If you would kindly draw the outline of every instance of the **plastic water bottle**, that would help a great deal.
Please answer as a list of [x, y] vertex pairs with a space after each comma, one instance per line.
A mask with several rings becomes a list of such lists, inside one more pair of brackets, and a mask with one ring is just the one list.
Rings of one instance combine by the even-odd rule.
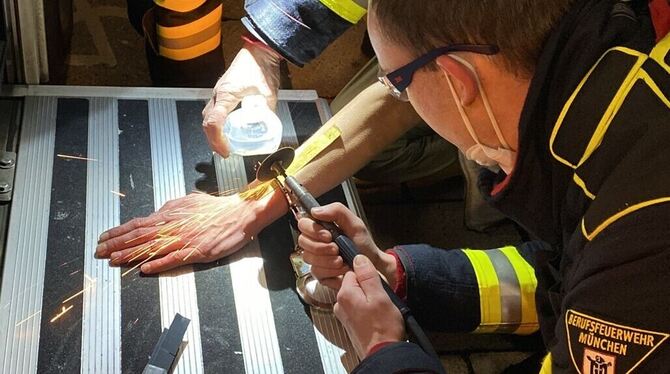
[[246, 96], [242, 100], [241, 107], [229, 114], [224, 125], [223, 131], [228, 140], [231, 153], [247, 156], [272, 153], [276, 151], [281, 143], [282, 135], [282, 126], [281, 122], [277, 116], [267, 105], [266, 99], [261, 95]]

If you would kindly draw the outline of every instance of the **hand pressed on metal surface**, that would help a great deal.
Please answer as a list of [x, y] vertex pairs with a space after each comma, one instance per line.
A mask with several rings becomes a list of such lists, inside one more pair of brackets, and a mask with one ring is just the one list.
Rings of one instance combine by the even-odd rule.
[[258, 46], [247, 42], [238, 53], [228, 69], [214, 86], [212, 97], [202, 112], [203, 118], [202, 126], [212, 150], [224, 157], [228, 157], [230, 151], [228, 142], [223, 132], [225, 121], [229, 113], [233, 111], [243, 97], [250, 95], [262, 95], [266, 98], [269, 108], [274, 109], [277, 101], [277, 92], [279, 85], [279, 66], [280, 56], [268, 48]]
[[194, 193], [168, 202], [158, 211], [147, 217], [136, 218], [101, 234], [96, 251], [97, 257], [110, 258], [110, 263], [114, 265], [129, 264], [136, 265], [141, 263], [141, 271], [145, 273], [158, 273], [187, 264], [211, 262], [237, 251], [252, 239], [262, 226], [256, 218], [256, 200], [242, 200], [239, 195], [225, 196], [213, 196], [201, 193]]
[[341, 287], [337, 295], [337, 302], [334, 306], [334, 313], [346, 330], [359, 357], [363, 360], [373, 347], [380, 343], [401, 341], [405, 335], [404, 321], [400, 312], [393, 304], [383, 288], [379, 275], [371, 261], [363, 255], [357, 255], [354, 260], [354, 271], [349, 271], [344, 275]]
[[[311, 218], [301, 218], [297, 224], [301, 234], [298, 238], [298, 245], [304, 250], [303, 259], [311, 265], [311, 273], [321, 282], [329, 287], [337, 289], [341, 281], [341, 276], [349, 270], [339, 253], [337, 245], [332, 242], [332, 234]], [[375, 243], [363, 221], [341, 203], [334, 203], [318, 208], [312, 209], [311, 215], [318, 220], [336, 223], [345, 235], [351, 239], [361, 253], [371, 259], [375, 266], [390, 283], [394, 285], [395, 278], [396, 262], [394, 257], [381, 251]]]

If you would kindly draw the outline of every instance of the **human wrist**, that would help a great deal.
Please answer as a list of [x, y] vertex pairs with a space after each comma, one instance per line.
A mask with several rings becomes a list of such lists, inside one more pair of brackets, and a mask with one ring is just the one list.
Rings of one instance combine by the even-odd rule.
[[254, 214], [255, 220], [261, 229], [273, 222], [287, 212], [289, 208], [286, 198], [281, 190], [275, 187], [271, 192], [259, 199], [253, 201], [252, 209]]
[[367, 357], [374, 354], [383, 348], [391, 344], [398, 342], [397, 340], [387, 340], [385, 341], [380, 342], [373, 344], [372, 344], [368, 347], [367, 354], [364, 356]]
[[397, 278], [397, 262], [395, 257], [391, 254], [386, 253], [378, 249], [378, 257], [376, 261], [375, 266], [379, 272], [383, 275], [387, 282], [393, 290], [396, 286]]
[[253, 54], [253, 50], [257, 51], [262, 52], [267, 55], [271, 58], [277, 63], [282, 60], [283, 60], [283, 56], [263, 41], [259, 40], [254, 37], [250, 35], [242, 35], [241, 39], [244, 41], [243, 48], [249, 50]]

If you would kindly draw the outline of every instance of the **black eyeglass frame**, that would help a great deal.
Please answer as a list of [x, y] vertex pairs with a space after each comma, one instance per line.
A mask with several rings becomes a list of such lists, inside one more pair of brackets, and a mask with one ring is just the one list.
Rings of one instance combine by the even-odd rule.
[[392, 96], [400, 99], [407, 87], [411, 84], [413, 76], [416, 71], [429, 63], [436, 58], [447, 53], [460, 52], [468, 52], [487, 55], [494, 55], [499, 53], [499, 47], [495, 45], [485, 44], [454, 44], [442, 47], [431, 50], [407, 64], [385, 75], [380, 69], [380, 74], [378, 78], [380, 82], [390, 89]]

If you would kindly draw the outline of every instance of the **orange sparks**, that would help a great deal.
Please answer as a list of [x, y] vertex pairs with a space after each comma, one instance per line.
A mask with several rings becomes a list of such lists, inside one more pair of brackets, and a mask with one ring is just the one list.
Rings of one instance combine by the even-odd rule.
[[63, 158], [68, 159], [72, 159], [79, 160], [96, 162], [98, 161], [97, 159], [84, 157], [71, 155], [61, 154], [57, 154], [57, 156]]
[[195, 247], [190, 251], [188, 255], [184, 257], [183, 261], [185, 261], [194, 253], [200, 249], [197, 246]]
[[80, 291], [62, 301], [62, 305], [73, 299], [81, 295], [86, 291], [90, 289], [95, 286], [96, 280], [89, 277], [85, 275], [86, 280], [89, 281], [89, 285], [84, 288]]
[[[129, 244], [138, 241], [144, 241], [115, 262], [133, 263], [138, 262], [121, 274], [122, 278], [154, 258], [179, 250], [185, 250], [189, 252], [181, 259], [185, 262], [202, 250], [202, 245], [211, 238], [205, 234], [208, 228], [219, 220], [222, 215], [240, 207], [236, 205], [237, 200], [227, 200], [222, 204], [213, 204], [198, 202], [190, 202], [179, 207], [162, 212], [165, 216], [174, 218], [150, 224], [154, 228], [134, 238], [129, 239], [124, 243]], [[272, 191], [275, 186], [273, 182], [259, 184], [241, 193], [240, 198], [245, 200], [260, 199]], [[224, 228], [235, 223], [232, 219], [222, 224]], [[235, 191], [224, 191], [226, 193]]]
[[252, 188], [247, 190], [240, 193], [240, 197], [244, 200], [257, 200], [263, 197], [273, 189], [273, 181], [265, 182], [258, 185]]
[[16, 324], [16, 328], [17, 327], [29, 320], [37, 315], [41, 313], [41, 310], [40, 310], [35, 313], [27, 317]]
[[57, 320], [65, 314], [71, 309], [73, 308], [73, 305], [70, 305], [70, 306], [66, 308], [67, 307], [63, 306], [61, 312], [59, 313], [50, 320], [51, 323], [55, 322]]
[[111, 193], [120, 197], [125, 197], [127, 196], [123, 193], [112, 190], [110, 190]]
[[64, 300], [62, 302], [63, 304], [75, 298], [80, 295], [81, 295], [85, 292], [86, 288], [85, 288]]
[[147, 258], [137, 264], [126, 271], [121, 275], [123, 277], [139, 267], [161, 253], [165, 249], [169, 247], [172, 244], [181, 240], [177, 237], [169, 237], [169, 238], [162, 239], [168, 243], [160, 245], [156, 251], [150, 252], [155, 243], [153, 243], [147, 247], [141, 247], [138, 251], [142, 250], [145, 252], [135, 257], [136, 258], [140, 257], [148, 252], [149, 256]]

